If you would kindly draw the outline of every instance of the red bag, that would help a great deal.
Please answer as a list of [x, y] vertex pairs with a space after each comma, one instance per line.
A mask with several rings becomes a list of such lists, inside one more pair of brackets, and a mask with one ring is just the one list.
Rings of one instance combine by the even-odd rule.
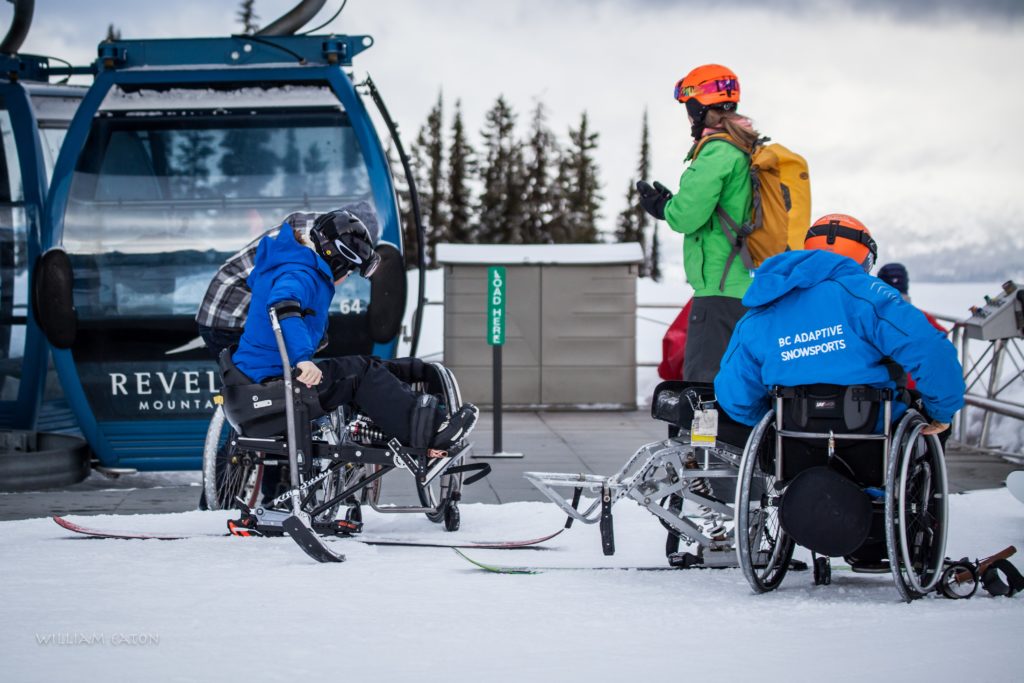
[[688, 322], [692, 304], [692, 298], [684, 307], [670, 326], [662, 340], [662, 360], [658, 367], [659, 377], [664, 380], [681, 380], [683, 375], [684, 356], [688, 329]]

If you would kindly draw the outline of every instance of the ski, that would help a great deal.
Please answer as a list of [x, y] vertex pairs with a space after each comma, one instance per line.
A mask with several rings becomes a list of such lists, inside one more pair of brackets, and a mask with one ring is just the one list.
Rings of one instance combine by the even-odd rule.
[[147, 532], [137, 532], [110, 530], [102, 530], [83, 526], [70, 521], [60, 516], [54, 515], [51, 519], [64, 529], [93, 538], [107, 538], [129, 540], [180, 540], [199, 537], [225, 537], [229, 535], [225, 533], [220, 534], [190, 533], [185, 534], [175, 533]]
[[359, 538], [353, 536], [352, 540], [369, 545], [417, 547], [427, 547], [461, 549], [527, 549], [546, 550], [547, 548], [536, 547], [540, 544], [550, 540], [562, 533], [566, 529], [562, 528], [553, 533], [533, 539], [510, 541], [464, 541], [441, 542], [365, 537]]
[[[471, 549], [545, 549], [536, 546], [558, 536], [565, 529], [560, 529], [553, 533], [533, 539], [506, 541], [453, 541], [449, 542], [381, 537], [350, 537], [346, 539], [369, 545], [411, 547], [460, 548]], [[191, 538], [214, 537], [225, 537], [233, 534], [140, 532], [97, 529], [80, 525], [59, 516], [52, 516], [53, 521], [63, 528], [76, 533], [95, 538], [108, 538], [128, 540], [181, 540]], [[262, 535], [257, 533], [252, 536]]]
[[1010, 473], [1007, 478], [1005, 483], [1007, 488], [1013, 497], [1024, 504], [1024, 470], [1019, 470]]
[[669, 566], [622, 566], [618, 567], [610, 566], [524, 566], [502, 565], [484, 563], [470, 557], [459, 548], [453, 547], [453, 551], [459, 556], [478, 568], [492, 573], [514, 575], [534, 575], [552, 571], [681, 571], [681, 568]]

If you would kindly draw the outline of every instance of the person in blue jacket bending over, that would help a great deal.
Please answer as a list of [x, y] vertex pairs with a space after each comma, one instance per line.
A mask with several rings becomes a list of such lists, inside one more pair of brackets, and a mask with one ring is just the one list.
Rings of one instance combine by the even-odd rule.
[[[916, 308], [904, 301], [898, 291], [869, 274], [878, 250], [865, 225], [845, 214], [829, 214], [816, 221], [807, 233], [804, 250], [784, 252], [766, 260], [758, 269], [742, 303], [750, 309], [737, 324], [714, 385], [720, 406], [734, 419], [750, 426], [757, 424], [771, 407], [769, 391], [774, 386], [793, 386], [809, 384], [861, 385], [896, 388], [889, 367], [893, 360], [917, 379], [917, 388], [930, 424], [923, 429], [923, 434], [939, 434], [948, 428], [953, 416], [964, 404], [965, 385], [954, 347]], [[906, 410], [906, 404], [893, 402], [893, 420], [898, 419]]]
[[328, 412], [342, 405], [356, 405], [387, 434], [412, 447], [445, 450], [464, 437], [474, 428], [480, 411], [468, 402], [449, 418], [439, 409], [436, 397], [415, 392], [397, 374], [417, 375], [410, 367], [420, 362], [414, 358], [401, 362], [382, 361], [376, 357], [356, 355], [313, 360], [319, 341], [323, 338], [328, 321], [328, 310], [337, 284], [357, 268], [364, 277], [371, 277], [379, 262], [371, 234], [364, 223], [348, 211], [334, 211], [317, 216], [307, 238], [285, 222], [276, 236], [265, 236], [258, 245], [253, 268], [247, 280], [252, 295], [244, 331], [232, 359], [237, 368], [256, 383], [284, 374], [281, 358], [270, 321], [269, 308], [277, 310], [290, 364], [297, 370], [296, 380], [316, 389], [321, 407]]

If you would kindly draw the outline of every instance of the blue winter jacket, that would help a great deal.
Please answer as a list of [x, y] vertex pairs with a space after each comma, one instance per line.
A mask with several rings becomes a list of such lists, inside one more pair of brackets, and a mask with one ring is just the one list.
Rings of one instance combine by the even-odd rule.
[[267, 236], [258, 245], [253, 269], [246, 282], [252, 292], [248, 318], [237, 350], [232, 357], [237, 368], [257, 382], [283, 374], [281, 359], [270, 322], [268, 306], [284, 301], [297, 301], [307, 313], [302, 317], [290, 317], [280, 322], [291, 366], [312, 358], [319, 342], [323, 337], [328, 320], [328, 310], [335, 291], [329, 265], [311, 249], [297, 242], [289, 223], [284, 223], [276, 238]]
[[[954, 346], [928, 322], [923, 314], [904, 300], [896, 290], [863, 271], [859, 265], [847, 257], [819, 250], [784, 252], [766, 260], [756, 272], [754, 281], [742, 300], [749, 310], [736, 326], [714, 383], [719, 403], [734, 420], [754, 426], [770, 408], [769, 391], [773, 385], [790, 386], [819, 383], [895, 387], [887, 368], [880, 362], [888, 356], [913, 375], [931, 419], [948, 423], [963, 404], [964, 382]], [[893, 404], [893, 418], [901, 416], [907, 407], [898, 402]]]

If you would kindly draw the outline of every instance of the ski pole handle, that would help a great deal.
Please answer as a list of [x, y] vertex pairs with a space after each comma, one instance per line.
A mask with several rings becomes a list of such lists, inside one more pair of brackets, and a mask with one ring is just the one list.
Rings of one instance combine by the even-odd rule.
[[[977, 561], [977, 573], [979, 577], [995, 562], [1000, 560], [1007, 559], [1016, 553], [1016, 547], [1011, 545], [1001, 551], [990, 556]], [[958, 582], [966, 581], [971, 579], [970, 572], [963, 570], [956, 573], [955, 577]]]

